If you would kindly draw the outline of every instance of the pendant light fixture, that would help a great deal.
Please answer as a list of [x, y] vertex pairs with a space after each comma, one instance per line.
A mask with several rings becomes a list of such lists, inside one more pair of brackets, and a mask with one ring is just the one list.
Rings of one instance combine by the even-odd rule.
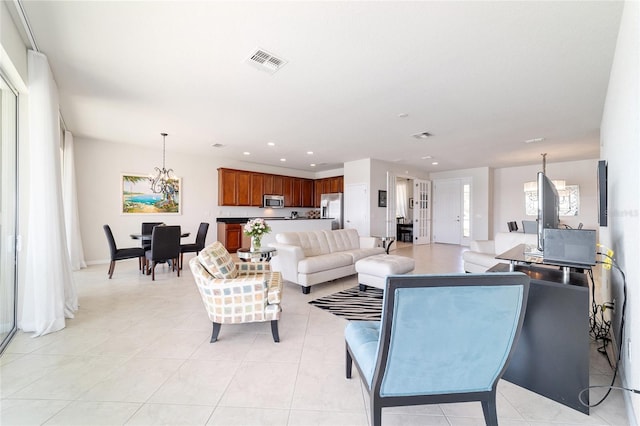
[[[537, 192], [537, 181], [532, 181], [530, 182], [524, 182], [524, 193], [531, 192]], [[558, 191], [564, 190], [566, 186], [566, 180], [553, 180], [552, 182]], [[547, 153], [542, 153], [542, 171], [546, 176], [546, 159]]]
[[173, 169], [166, 169], [165, 164], [166, 139], [167, 133], [161, 133], [163, 140], [163, 151], [162, 168], [155, 167], [155, 176], [151, 175], [149, 178], [152, 192], [162, 194], [165, 201], [173, 200], [173, 198], [176, 194], [178, 190], [178, 179], [173, 176]]

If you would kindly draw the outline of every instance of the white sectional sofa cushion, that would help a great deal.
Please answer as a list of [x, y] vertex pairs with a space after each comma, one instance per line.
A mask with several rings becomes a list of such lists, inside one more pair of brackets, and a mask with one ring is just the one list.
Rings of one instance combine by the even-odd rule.
[[520, 232], [510, 232], [508, 233], [497, 233], [494, 240], [475, 240], [470, 243], [470, 250], [463, 252], [464, 270], [471, 273], [486, 272], [486, 270], [499, 263], [509, 263], [505, 260], [496, 259], [495, 256], [505, 252], [514, 247], [520, 244], [526, 244], [537, 245], [537, 234], [527, 234]]
[[301, 285], [304, 294], [309, 293], [311, 284], [312, 285], [355, 274], [355, 262], [361, 259], [378, 254], [384, 253], [384, 249], [376, 246], [378, 239], [371, 237], [360, 237], [355, 229], [343, 229], [339, 230], [327, 230], [300, 232], [289, 232], [276, 234], [276, 242], [269, 245], [277, 249], [277, 255], [271, 259], [271, 266], [273, 270], [281, 272], [285, 280]]

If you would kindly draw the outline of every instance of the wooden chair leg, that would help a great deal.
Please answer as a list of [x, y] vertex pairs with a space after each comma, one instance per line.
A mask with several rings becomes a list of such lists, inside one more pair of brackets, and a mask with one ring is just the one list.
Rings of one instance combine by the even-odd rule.
[[179, 269], [182, 269], [183, 267], [183, 252], [182, 254], [181, 252], [180, 257]]
[[178, 262], [180, 258], [178, 256], [175, 260], [175, 264], [177, 264], [175, 270], [176, 268], [177, 273], [177, 277], [180, 277], [180, 272], [181, 266]]
[[155, 279], [155, 271], [156, 263], [154, 260], [152, 263], [151, 271], [152, 277], [152, 281], [156, 280]]

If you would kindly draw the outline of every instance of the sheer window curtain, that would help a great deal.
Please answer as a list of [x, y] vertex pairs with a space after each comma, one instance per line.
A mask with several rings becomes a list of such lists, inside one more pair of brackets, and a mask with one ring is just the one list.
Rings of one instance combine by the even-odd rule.
[[46, 56], [33, 51], [28, 51], [29, 96], [28, 118], [29, 132], [29, 196], [28, 231], [25, 261], [25, 273], [23, 298], [19, 327], [26, 332], [34, 332], [34, 337], [57, 331], [65, 327], [65, 318], [72, 318], [77, 308], [77, 295], [72, 275], [66, 239], [65, 222], [63, 209], [60, 158], [59, 152], [60, 142], [57, 89]]
[[396, 205], [397, 217], [401, 217], [406, 218], [408, 217], [408, 180], [396, 181]]
[[86, 267], [83, 252], [83, 248], [80, 231], [77, 197], [74, 146], [73, 134], [69, 131], [65, 131], [63, 135], [63, 196], [66, 236], [70, 261], [72, 270], [76, 271]]

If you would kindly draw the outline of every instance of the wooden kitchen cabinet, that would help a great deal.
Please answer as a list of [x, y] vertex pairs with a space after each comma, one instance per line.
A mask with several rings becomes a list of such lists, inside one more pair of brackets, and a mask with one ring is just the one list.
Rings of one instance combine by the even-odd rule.
[[313, 180], [309, 179], [302, 179], [301, 184], [301, 207], [314, 207], [314, 184]]
[[335, 177], [329, 178], [330, 182], [331, 193], [337, 193], [344, 192], [343, 176], [337, 176]]
[[237, 174], [237, 205], [242, 206], [251, 206], [251, 177], [252, 173], [244, 171], [238, 171]]
[[218, 171], [218, 204], [225, 206], [249, 206], [251, 202], [251, 172], [220, 168]]
[[284, 177], [279, 175], [273, 175], [273, 192], [270, 194], [277, 195], [284, 195]]
[[237, 191], [236, 189], [237, 175], [235, 170], [223, 169], [218, 169], [218, 205], [237, 205]]
[[313, 181], [314, 191], [313, 190], [314, 197], [314, 201], [313, 205], [316, 209], [320, 207], [321, 196], [322, 192], [322, 184], [323, 184], [321, 179], [317, 179]]
[[218, 206], [249, 206], [262, 207], [264, 194], [284, 196], [285, 207], [304, 207], [308, 208], [320, 206], [320, 195], [326, 193], [343, 192], [344, 184], [343, 176], [320, 179], [310, 179], [230, 169], [218, 168]]
[[217, 232], [219, 241], [223, 244], [229, 253], [235, 253], [240, 248], [248, 248], [250, 245], [250, 237], [246, 236], [243, 231], [244, 224], [218, 222], [217, 225], [218, 232]]
[[285, 207], [293, 207], [293, 179], [295, 178], [283, 176], [282, 180], [283, 184], [283, 188], [284, 204]]
[[250, 206], [263, 206], [263, 194], [265, 194], [264, 187], [265, 175], [261, 173], [251, 173], [251, 197]]

